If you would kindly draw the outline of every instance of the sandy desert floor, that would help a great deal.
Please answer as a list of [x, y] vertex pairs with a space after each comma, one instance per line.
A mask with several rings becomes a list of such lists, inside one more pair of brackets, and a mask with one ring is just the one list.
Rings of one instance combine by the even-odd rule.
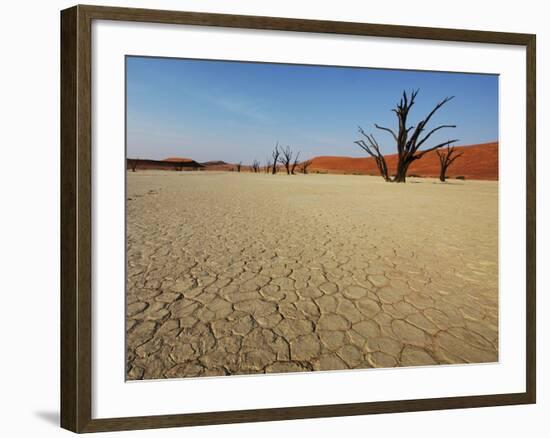
[[431, 179], [412, 179], [406, 184], [385, 183], [379, 177], [331, 175], [273, 175], [241, 173], [137, 171], [128, 173], [127, 198], [127, 379], [149, 379], [217, 375], [463, 363], [493, 362], [498, 360], [498, 182], [450, 180], [446, 185]]

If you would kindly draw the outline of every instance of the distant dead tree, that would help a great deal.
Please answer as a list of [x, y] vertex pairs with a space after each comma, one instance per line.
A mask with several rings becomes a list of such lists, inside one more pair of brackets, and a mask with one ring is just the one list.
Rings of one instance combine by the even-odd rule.
[[396, 143], [398, 157], [396, 175], [390, 180], [387, 171], [387, 166], [378, 144], [372, 134], [368, 135], [359, 126], [359, 131], [368, 141], [360, 140], [355, 142], [376, 160], [377, 166], [381, 174], [386, 181], [401, 182], [405, 182], [408, 169], [412, 162], [421, 158], [429, 152], [451, 144], [457, 141], [457, 139], [449, 140], [423, 150], [419, 150], [422, 145], [436, 132], [445, 128], [455, 128], [457, 125], [441, 125], [436, 127], [423, 135], [427, 125], [434, 114], [444, 105], [454, 97], [447, 97], [435, 105], [428, 115], [415, 126], [411, 126], [407, 127], [407, 119], [412, 106], [413, 106], [419, 90], [415, 90], [408, 95], [405, 90], [400, 101], [392, 111], [395, 113], [398, 119], [398, 131], [397, 133], [392, 129], [374, 124], [376, 128], [387, 132], [391, 134]]
[[300, 150], [296, 155], [291, 167], [291, 174], [293, 175], [295, 174], [295, 170], [298, 164], [298, 160], [300, 155]]
[[240, 162], [239, 162], [236, 164], [236, 168], [237, 172], [241, 172], [242, 162], [241, 160]]
[[255, 159], [253, 162], [251, 167], [253, 172], [256, 173], [260, 172], [260, 163], [259, 161]]
[[304, 161], [300, 164], [300, 168], [299, 169], [302, 174], [307, 174], [308, 172], [308, 167], [311, 165], [312, 161], [313, 160], [306, 160], [308, 161]]
[[276, 174], [278, 169], [277, 166], [281, 152], [279, 149], [279, 147], [278, 143], [277, 143], [274, 150], [273, 149], [272, 156], [273, 161], [272, 164], [272, 174], [274, 175]]
[[440, 174], [439, 178], [441, 182], [446, 182], [446, 173], [449, 166], [458, 158], [463, 155], [463, 152], [457, 152], [456, 147], [448, 145], [445, 151], [436, 150], [436, 152], [439, 158], [440, 164]]
[[292, 164], [293, 153], [289, 145], [286, 148], [281, 150], [281, 155], [279, 159], [281, 164], [285, 167], [286, 170], [288, 175], [292, 174], [291, 173], [291, 162]]
[[137, 164], [138, 164], [138, 160], [136, 159], [128, 159], [129, 164], [132, 171], [132, 172], [136, 172]]
[[266, 160], [265, 169], [265, 173], [269, 174], [271, 172], [272, 164], [268, 157]]

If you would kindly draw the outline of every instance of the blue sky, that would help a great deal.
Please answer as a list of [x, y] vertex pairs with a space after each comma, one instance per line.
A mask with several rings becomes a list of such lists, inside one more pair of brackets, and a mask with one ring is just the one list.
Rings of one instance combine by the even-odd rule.
[[315, 66], [136, 57], [127, 57], [127, 157], [158, 159], [174, 156], [187, 157], [200, 161], [219, 160], [250, 163], [255, 159], [265, 161], [276, 142], [300, 151], [303, 159], [321, 155], [365, 156], [365, 152], [352, 142], [361, 138], [357, 131], [358, 126], [374, 134], [385, 153], [395, 153], [394, 141], [389, 134], [374, 128], [373, 123], [397, 129], [397, 118], [391, 110], [399, 100], [403, 90], [421, 89], [408, 119], [413, 123], [423, 118], [437, 102], [447, 96], [456, 96], [436, 113], [428, 127], [440, 124], [456, 124], [458, 128], [442, 130], [432, 136], [426, 147], [448, 139], [459, 138], [458, 144], [473, 144], [498, 140], [498, 76], [491, 75]]

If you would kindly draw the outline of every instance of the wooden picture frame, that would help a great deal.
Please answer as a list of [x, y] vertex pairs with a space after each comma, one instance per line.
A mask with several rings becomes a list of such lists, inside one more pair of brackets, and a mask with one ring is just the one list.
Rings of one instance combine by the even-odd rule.
[[[536, 209], [535, 138], [536, 82], [535, 73], [536, 35], [510, 33], [310, 20], [282, 18], [87, 6], [76, 6], [61, 12], [61, 427], [76, 432], [90, 432], [297, 419], [507, 405], [536, 403], [536, 344], [535, 225]], [[92, 20], [107, 20], [302, 32], [497, 44], [525, 46], [526, 50], [526, 120], [527, 168], [526, 219], [527, 223], [526, 250], [526, 391], [521, 393], [374, 402], [170, 415], [92, 419], [92, 296], [91, 280], [92, 214], [91, 210], [92, 194], [91, 118], [92, 111], [91, 72], [92, 68], [91, 31]]]

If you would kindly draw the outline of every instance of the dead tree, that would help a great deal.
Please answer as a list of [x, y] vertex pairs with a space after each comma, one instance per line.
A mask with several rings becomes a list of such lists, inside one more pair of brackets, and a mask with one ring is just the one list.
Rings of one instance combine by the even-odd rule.
[[239, 161], [236, 165], [236, 168], [237, 172], [241, 173], [239, 172], [241, 172], [242, 162], [241, 160], [240, 163]]
[[253, 172], [256, 173], [260, 172], [260, 163], [259, 161], [255, 159], [253, 162], [251, 167]]
[[[397, 133], [392, 129], [374, 124], [376, 128], [387, 132], [391, 134], [396, 143], [397, 149], [397, 164], [396, 175], [391, 181], [396, 182], [405, 182], [409, 166], [415, 161], [423, 157], [426, 153], [454, 143], [457, 139], [449, 140], [430, 147], [426, 149], [420, 150], [426, 141], [436, 132], [445, 128], [454, 128], [457, 126], [444, 124], [436, 127], [424, 134], [427, 125], [434, 114], [444, 105], [454, 97], [447, 97], [435, 105], [428, 115], [415, 126], [407, 126], [407, 119], [410, 111], [415, 102], [418, 90], [411, 92], [409, 96], [404, 90], [401, 100], [392, 111], [396, 114], [398, 121], [398, 129]], [[385, 167], [385, 161], [373, 136], [367, 136], [360, 127], [360, 132], [366, 137], [369, 142], [370, 148], [374, 154], [368, 153], [376, 159], [380, 171], [380, 163]], [[386, 176], [380, 172], [387, 182], [391, 180], [387, 176], [387, 165], [386, 168]], [[357, 143], [364, 149], [365, 142], [360, 140], [363, 144]]]
[[312, 163], [311, 159], [306, 161], [303, 161], [300, 165], [300, 172], [303, 174], [307, 174], [308, 172], [308, 168]]
[[291, 165], [292, 161], [293, 153], [289, 145], [283, 150], [281, 150], [280, 162], [285, 168], [287, 172], [287, 176], [291, 174]]
[[291, 167], [291, 174], [293, 175], [295, 174], [295, 170], [298, 164], [298, 160], [300, 155], [300, 153], [299, 151], [296, 155]]
[[458, 158], [463, 155], [463, 152], [457, 152], [456, 147], [448, 145], [445, 151], [436, 150], [436, 152], [439, 158], [440, 164], [440, 174], [439, 178], [441, 182], [446, 182], [446, 173], [449, 166]]
[[268, 157], [266, 160], [265, 169], [265, 173], [268, 174], [271, 172], [272, 164], [269, 159]]
[[138, 164], [138, 160], [136, 159], [128, 159], [129, 164], [132, 171], [132, 172], [136, 172], [137, 164]]
[[272, 164], [272, 174], [274, 175], [276, 174], [278, 170], [277, 166], [279, 159], [279, 157], [281, 152], [279, 149], [278, 143], [277, 143], [274, 150], [273, 149], [272, 156], [273, 161]]
[[378, 143], [372, 134], [366, 134], [363, 129], [359, 126], [359, 132], [367, 139], [367, 143], [363, 140], [359, 140], [354, 142], [358, 145], [364, 150], [372, 157], [375, 159], [376, 164], [381, 176], [383, 177], [385, 181], [391, 181], [390, 177], [389, 177], [387, 165], [384, 157], [380, 150], [379, 144]]

